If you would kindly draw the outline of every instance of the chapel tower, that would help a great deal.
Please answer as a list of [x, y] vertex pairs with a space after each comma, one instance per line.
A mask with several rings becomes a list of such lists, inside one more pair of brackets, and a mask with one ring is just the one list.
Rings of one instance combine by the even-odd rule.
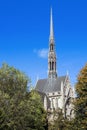
[[52, 9], [51, 7], [51, 11], [50, 22], [50, 32], [49, 43], [49, 47], [48, 60], [48, 78], [56, 78], [57, 77], [56, 66], [56, 56], [55, 49], [54, 36], [53, 23], [52, 13]]

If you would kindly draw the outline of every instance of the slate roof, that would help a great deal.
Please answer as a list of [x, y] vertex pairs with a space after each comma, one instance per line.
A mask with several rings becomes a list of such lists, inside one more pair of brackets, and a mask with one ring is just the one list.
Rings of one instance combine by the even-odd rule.
[[37, 85], [36, 83], [36, 88], [35, 89], [40, 92], [46, 93], [55, 92], [61, 91], [61, 82], [62, 80], [64, 84], [66, 76], [60, 76], [62, 77], [54, 78], [42, 79], [38, 80]]

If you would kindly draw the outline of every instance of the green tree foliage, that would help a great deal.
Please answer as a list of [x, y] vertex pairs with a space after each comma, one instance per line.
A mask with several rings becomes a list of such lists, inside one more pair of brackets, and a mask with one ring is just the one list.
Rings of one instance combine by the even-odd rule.
[[39, 94], [33, 90], [30, 94], [29, 97], [30, 104], [29, 102], [30, 106], [31, 104], [30, 114], [31, 112], [31, 116], [30, 120], [31, 118], [30, 122], [32, 123], [30, 123], [33, 129], [42, 130], [44, 130], [46, 128], [47, 124], [46, 115], [47, 117], [47, 115], [43, 107], [42, 102], [40, 96], [41, 95], [37, 95]]
[[53, 113], [49, 113], [53, 115], [53, 120], [52, 121], [49, 125], [49, 130], [71, 130], [69, 129], [73, 130], [75, 129], [72, 129], [72, 125], [73, 127], [72, 122], [74, 121], [71, 121], [63, 116], [65, 115], [63, 114], [61, 109], [57, 109], [59, 110], [54, 110], [54, 112]]
[[3, 64], [1, 68], [0, 69], [0, 130], [45, 130], [46, 124], [46, 113], [44, 110], [43, 106], [41, 102], [40, 96], [34, 91], [33, 91], [30, 93], [27, 92], [27, 85], [30, 80], [28, 80], [27, 76], [23, 73], [13, 67], [8, 66], [7, 64]]
[[76, 129], [81, 130], [87, 130], [87, 63], [85, 66], [80, 72], [78, 76], [78, 78], [76, 86], [76, 92], [77, 96], [76, 100], [75, 105], [76, 116], [75, 123], [77, 127]]

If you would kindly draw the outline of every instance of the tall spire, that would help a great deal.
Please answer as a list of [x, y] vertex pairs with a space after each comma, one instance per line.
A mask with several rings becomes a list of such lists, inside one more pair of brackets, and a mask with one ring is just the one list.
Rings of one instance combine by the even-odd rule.
[[53, 24], [52, 11], [52, 7], [51, 9], [50, 22], [50, 35], [49, 44], [49, 48], [48, 61], [48, 77], [51, 78], [56, 78], [57, 77], [56, 66], [56, 56], [55, 51], [54, 38]]
[[51, 6], [51, 10], [50, 23], [50, 39], [53, 39], [54, 38], [53, 25], [53, 21], [52, 12], [52, 8]]

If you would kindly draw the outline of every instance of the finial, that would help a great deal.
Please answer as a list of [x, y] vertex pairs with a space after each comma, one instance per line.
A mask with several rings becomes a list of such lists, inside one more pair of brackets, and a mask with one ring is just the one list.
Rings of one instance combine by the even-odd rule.
[[67, 69], [66, 75], [69, 76], [69, 71]]
[[37, 78], [36, 81], [40, 80], [39, 79], [39, 76], [37, 74]]

